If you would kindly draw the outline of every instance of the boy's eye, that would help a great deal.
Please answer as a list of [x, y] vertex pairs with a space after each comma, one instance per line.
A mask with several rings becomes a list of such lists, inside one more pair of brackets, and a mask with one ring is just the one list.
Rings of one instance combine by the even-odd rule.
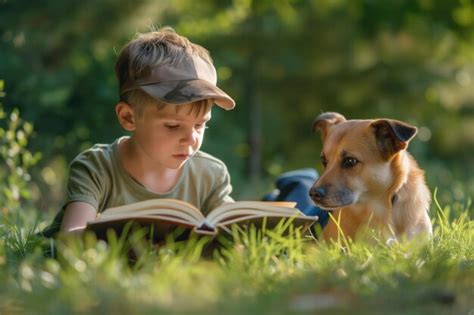
[[166, 127], [169, 129], [177, 129], [179, 126], [179, 124], [165, 124], [165, 128]]
[[206, 129], [209, 127], [205, 124], [207, 123], [203, 123], [201, 124], [197, 124], [196, 123], [195, 128], [199, 130]]

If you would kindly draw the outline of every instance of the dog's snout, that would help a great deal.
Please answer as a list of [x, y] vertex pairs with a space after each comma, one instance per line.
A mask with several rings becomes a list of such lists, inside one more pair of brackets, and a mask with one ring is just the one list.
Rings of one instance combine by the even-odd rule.
[[321, 186], [322, 187], [312, 187], [309, 192], [311, 199], [315, 200], [319, 200], [323, 199], [326, 195], [327, 193], [325, 188]]

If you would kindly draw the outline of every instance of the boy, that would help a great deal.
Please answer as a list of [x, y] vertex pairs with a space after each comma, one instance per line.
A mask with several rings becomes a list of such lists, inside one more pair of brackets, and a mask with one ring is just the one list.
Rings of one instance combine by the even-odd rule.
[[216, 86], [216, 71], [206, 49], [193, 43], [170, 28], [163, 28], [158, 31], [142, 34], [124, 46], [118, 57], [115, 68], [119, 86], [120, 100], [115, 109], [118, 120], [122, 127], [131, 133], [131, 137], [122, 137], [107, 145], [99, 144], [79, 154], [71, 163], [65, 203], [53, 222], [52, 230], [60, 228], [62, 232], [80, 232], [104, 209], [154, 198], [173, 198], [190, 202], [205, 212], [225, 202], [232, 202], [230, 177], [223, 162], [199, 150], [203, 140], [206, 124], [211, 118], [211, 108], [214, 103], [227, 110], [234, 108], [235, 101]]

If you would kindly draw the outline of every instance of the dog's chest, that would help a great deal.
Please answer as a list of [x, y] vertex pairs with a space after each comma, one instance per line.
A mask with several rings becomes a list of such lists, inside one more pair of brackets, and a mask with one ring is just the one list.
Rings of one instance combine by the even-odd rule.
[[366, 219], [361, 221], [367, 221], [367, 220], [373, 224], [392, 224], [393, 222], [391, 205], [380, 201], [373, 200], [368, 202], [363, 205], [355, 206], [351, 207], [351, 212], [358, 216], [366, 218]]

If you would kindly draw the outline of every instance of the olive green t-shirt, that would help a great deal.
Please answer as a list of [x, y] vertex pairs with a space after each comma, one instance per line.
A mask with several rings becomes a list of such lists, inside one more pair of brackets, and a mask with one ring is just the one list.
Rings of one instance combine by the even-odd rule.
[[127, 173], [119, 159], [118, 152], [118, 144], [127, 137], [121, 137], [111, 144], [96, 144], [91, 148], [81, 153], [72, 161], [70, 165], [66, 199], [61, 210], [56, 216], [50, 228], [49, 234], [55, 234], [59, 229], [67, 204], [77, 201], [85, 202], [93, 206], [99, 213], [108, 208], [155, 198], [172, 198], [189, 202], [206, 214], [214, 208], [226, 202], [234, 202], [230, 195], [232, 188], [230, 182], [230, 176], [224, 163], [218, 159], [206, 153], [199, 151], [189, 160], [184, 164], [182, 172], [176, 184], [168, 193], [156, 193], [149, 190]]

